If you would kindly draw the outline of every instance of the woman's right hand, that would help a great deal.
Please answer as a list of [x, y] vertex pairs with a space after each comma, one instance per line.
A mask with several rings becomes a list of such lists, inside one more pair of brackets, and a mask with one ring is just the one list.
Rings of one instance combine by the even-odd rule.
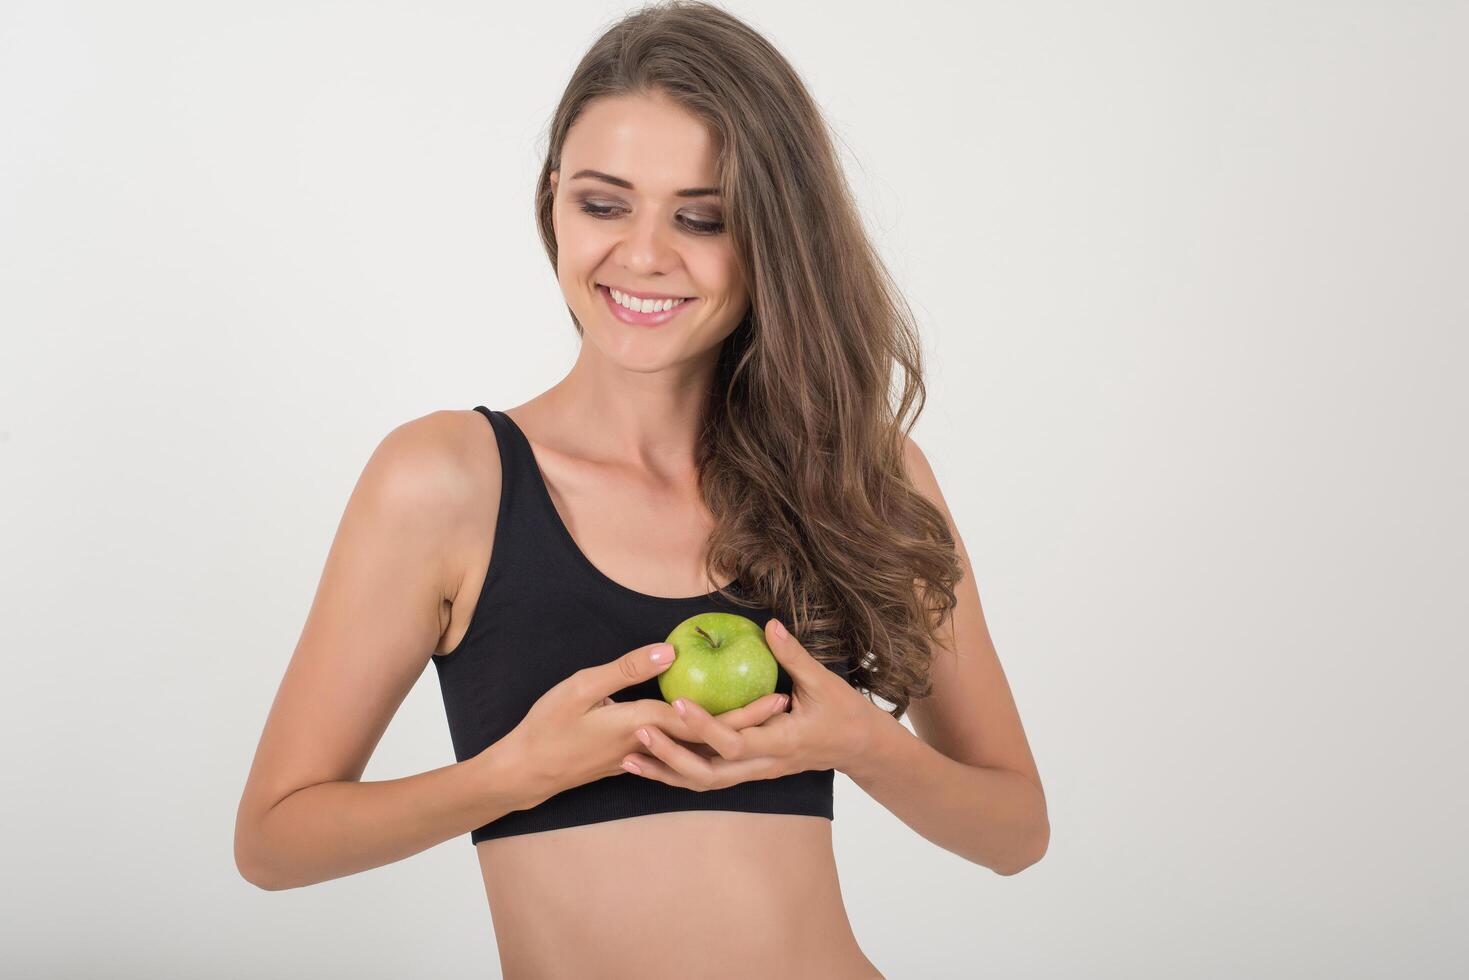
[[[629, 752], [646, 750], [636, 733], [641, 727], [656, 727], [672, 738], [689, 744], [690, 749], [712, 755], [713, 747], [706, 747], [671, 704], [659, 699], [615, 701], [611, 694], [655, 677], [673, 663], [675, 653], [671, 644], [661, 643], [639, 647], [607, 663], [578, 670], [543, 694], [506, 738], [513, 740], [542, 791], [542, 799], [583, 783], [625, 773], [620, 764]], [[720, 720], [737, 730], [761, 723], [784, 708], [783, 696], [774, 692], [737, 709], [720, 713]]]

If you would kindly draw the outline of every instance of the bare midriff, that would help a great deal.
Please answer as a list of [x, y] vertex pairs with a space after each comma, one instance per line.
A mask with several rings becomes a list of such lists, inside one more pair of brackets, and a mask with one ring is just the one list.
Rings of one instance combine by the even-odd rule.
[[477, 848], [505, 980], [572, 977], [605, 980], [715, 980], [797, 976], [805, 980], [868, 980], [883, 976], [859, 949], [842, 900], [832, 846], [831, 821], [818, 816], [717, 811], [674, 811], [483, 841]]

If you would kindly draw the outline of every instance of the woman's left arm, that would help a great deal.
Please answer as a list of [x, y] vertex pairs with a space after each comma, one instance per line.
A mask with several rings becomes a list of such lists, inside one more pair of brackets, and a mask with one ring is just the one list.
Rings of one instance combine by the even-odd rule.
[[969, 764], [953, 759], [913, 734], [883, 710], [884, 721], [860, 764], [844, 768], [849, 777], [902, 821], [931, 842], [1002, 875], [1013, 875], [1038, 861], [1048, 848], [1049, 826], [1041, 784], [1010, 768]]
[[649, 751], [628, 756], [641, 776], [701, 791], [808, 770], [839, 769], [914, 830], [935, 844], [1004, 875], [1012, 875], [1041, 859], [1049, 843], [1049, 826], [1043, 790], [1008, 684], [987, 631], [964, 545], [926, 459], [910, 439], [906, 445], [907, 466], [914, 485], [945, 513], [966, 571], [955, 587], [957, 601], [936, 638], [929, 697], [912, 701], [908, 710], [918, 736], [814, 658], [776, 619], [765, 623], [767, 644], [793, 682], [790, 709], [748, 726], [742, 714], [712, 716], [695, 702], [673, 701], [691, 733], [715, 751], [711, 754], [672, 738], [653, 725], [638, 731]]
[[944, 512], [966, 571], [955, 587], [956, 601], [935, 644], [930, 697], [911, 701], [908, 711], [917, 736], [876, 705], [862, 754], [842, 768], [860, 787], [926, 839], [1002, 875], [1012, 875], [1040, 860], [1049, 844], [1049, 822], [1042, 783], [1004, 673], [986, 625], [968, 554], [927, 458], [910, 438], [905, 445], [908, 473], [915, 487]]

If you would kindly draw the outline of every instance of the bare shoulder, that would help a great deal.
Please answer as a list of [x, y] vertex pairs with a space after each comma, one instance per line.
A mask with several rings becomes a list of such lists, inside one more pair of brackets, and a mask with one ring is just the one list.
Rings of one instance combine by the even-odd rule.
[[937, 503], [947, 503], [942, 501], [942, 495], [939, 491], [935, 474], [926, 456], [912, 437], [905, 434], [903, 441], [904, 461], [907, 474], [914, 484], [927, 498]]
[[444, 456], [447, 475], [440, 493], [448, 527], [444, 551], [447, 564], [440, 637], [433, 653], [440, 656], [458, 647], [473, 616], [491, 557], [490, 551], [495, 535], [502, 482], [500, 453], [495, 430], [483, 413], [472, 410], [441, 410], [413, 422], [422, 429], [421, 440], [438, 448], [431, 450]]
[[369, 474], [386, 488], [429, 502], [450, 505], [462, 499], [473, 489], [467, 482], [484, 473], [490, 455], [483, 452], [486, 439], [494, 446], [488, 423], [474, 410], [441, 409], [402, 423], [385, 434], [363, 474]]
[[444, 556], [444, 598], [452, 601], [479, 560], [477, 545], [485, 538], [485, 520], [493, 521], [500, 490], [500, 460], [493, 428], [482, 414], [474, 410], [441, 409], [403, 423], [388, 433], [374, 455], [382, 455], [379, 480], [390, 489], [385, 492], [401, 496], [403, 505], [422, 512], [426, 531], [431, 531]]
[[492, 427], [478, 411], [440, 409], [392, 427], [373, 451], [354, 489], [338, 533], [341, 550], [367, 561], [375, 554], [380, 558], [374, 565], [393, 578], [392, 587], [429, 605], [435, 633], [429, 647], [436, 648], [455, 622], [462, 605], [458, 600], [486, 559], [480, 546], [490, 536], [500, 491], [500, 464]]

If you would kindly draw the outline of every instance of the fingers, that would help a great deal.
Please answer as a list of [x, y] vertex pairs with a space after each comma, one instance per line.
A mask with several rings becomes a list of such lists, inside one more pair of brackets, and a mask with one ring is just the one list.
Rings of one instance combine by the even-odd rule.
[[690, 752], [650, 725], [646, 730], [648, 740], [642, 753], [631, 753], [624, 759], [636, 768], [627, 770], [639, 776], [698, 791], [717, 789], [747, 781], [774, 778], [792, 771], [778, 759], [764, 756], [756, 756], [732, 762], [717, 755], [706, 758]]
[[650, 699], [607, 703], [606, 710], [617, 712], [619, 723], [628, 725], [623, 731], [630, 732], [641, 726], [656, 727], [684, 747], [705, 757], [712, 753], [734, 758], [729, 753], [737, 751], [729, 736], [753, 732], [776, 715], [783, 714], [788, 704], [788, 695], [773, 693], [744, 706], [712, 716], [704, 709], [683, 699], [676, 700], [685, 704], [686, 712], [681, 714], [674, 705], [660, 700]]
[[695, 738], [711, 746], [725, 759], [734, 760], [758, 754], [774, 744], [760, 724], [779, 712], [776, 708], [781, 705], [782, 695], [771, 694], [743, 707], [714, 716], [697, 703], [688, 699], [677, 699], [673, 706], [680, 714], [685, 725]]
[[600, 704], [613, 693], [655, 677], [673, 663], [675, 656], [674, 647], [666, 642], [638, 647], [608, 663], [577, 671], [579, 698], [588, 708]]
[[729, 710], [713, 716], [729, 727], [737, 731], [755, 725], [761, 724], [774, 715], [785, 711], [787, 695], [772, 693], [739, 708]]
[[[747, 725], [737, 730], [738, 745], [733, 754], [720, 753], [728, 759], [764, 757], [782, 757], [790, 754], [794, 747], [796, 725], [788, 709], [790, 695], [771, 695], [782, 699], [777, 710], [772, 711], [760, 722]], [[721, 722], [727, 712], [718, 716], [710, 716], [697, 705], [687, 705], [686, 720], [691, 719], [688, 726], [701, 734], [703, 730], [699, 713], [711, 723]]]
[[718, 722], [713, 729], [716, 738], [725, 729], [738, 732], [763, 724], [775, 715], [784, 712], [788, 704], [788, 695], [772, 693], [737, 709], [731, 709], [714, 716], [695, 704], [692, 711], [680, 712], [677, 707], [680, 702], [689, 707], [688, 699], [676, 699], [673, 704], [651, 699], [624, 703], [631, 716], [630, 723], [634, 725], [654, 724], [660, 727], [672, 737], [687, 743], [696, 742], [713, 746], [714, 742], [710, 740], [708, 722]]
[[655, 725], [647, 725], [639, 728], [636, 733], [646, 750], [680, 773], [696, 783], [706, 784], [712, 780], [713, 772], [710, 762], [710, 758], [695, 752], [672, 739]]

